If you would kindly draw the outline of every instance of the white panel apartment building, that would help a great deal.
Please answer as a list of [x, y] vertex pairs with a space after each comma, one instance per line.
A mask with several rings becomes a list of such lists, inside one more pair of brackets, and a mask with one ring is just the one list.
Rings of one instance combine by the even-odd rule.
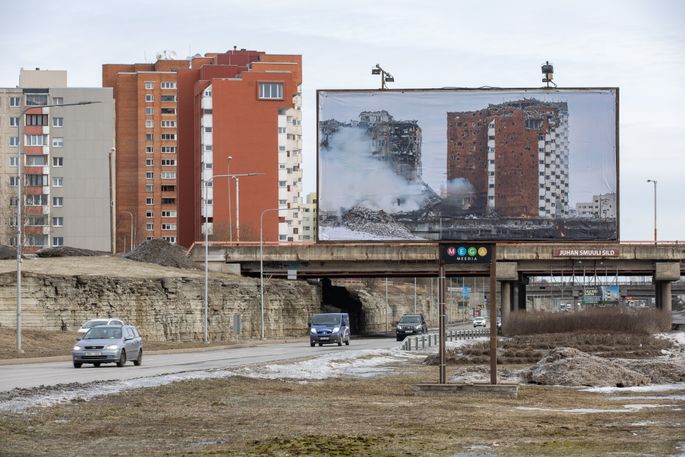
[[[25, 252], [34, 252], [45, 247], [68, 246], [105, 251], [111, 251], [111, 183], [110, 156], [114, 143], [114, 106], [111, 88], [67, 88], [67, 72], [38, 70], [21, 70], [19, 88], [0, 89], [0, 159], [0, 244], [15, 244], [20, 159], [23, 166], [23, 228]], [[63, 106], [81, 102], [97, 102], [89, 105]], [[20, 127], [24, 134], [20, 142]]]

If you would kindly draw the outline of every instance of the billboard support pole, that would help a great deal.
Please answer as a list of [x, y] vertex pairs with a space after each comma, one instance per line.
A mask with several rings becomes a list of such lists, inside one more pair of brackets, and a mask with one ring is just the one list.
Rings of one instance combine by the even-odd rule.
[[493, 244], [491, 250], [490, 272], [489, 295], [488, 299], [490, 318], [490, 376], [491, 384], [497, 384], [497, 299], [496, 288], [497, 284], [496, 271], [496, 244]]
[[439, 384], [446, 384], [446, 353], [445, 349], [446, 343], [446, 315], [445, 292], [445, 268], [444, 261], [440, 255], [439, 268], [438, 289], [439, 301], [439, 357], [440, 361], [439, 374]]

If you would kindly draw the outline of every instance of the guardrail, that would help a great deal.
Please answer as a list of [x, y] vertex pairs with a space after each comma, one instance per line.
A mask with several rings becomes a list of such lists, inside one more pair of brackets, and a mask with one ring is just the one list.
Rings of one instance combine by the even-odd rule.
[[[404, 339], [401, 348], [406, 351], [418, 350], [432, 347], [433, 346], [438, 346], [439, 342], [439, 333], [429, 333], [428, 334], [409, 336]], [[477, 338], [490, 335], [490, 328], [484, 328], [486, 329], [447, 330], [446, 337], [446, 341], [451, 341]]]

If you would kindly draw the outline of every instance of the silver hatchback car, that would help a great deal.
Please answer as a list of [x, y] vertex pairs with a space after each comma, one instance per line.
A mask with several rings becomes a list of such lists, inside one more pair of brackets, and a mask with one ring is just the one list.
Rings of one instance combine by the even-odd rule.
[[97, 368], [103, 363], [115, 363], [119, 367], [124, 366], [127, 360], [132, 360], [137, 367], [142, 364], [143, 350], [142, 339], [134, 325], [104, 325], [91, 328], [82, 339], [78, 340], [72, 350], [74, 368], [80, 368], [85, 363], [91, 363]]

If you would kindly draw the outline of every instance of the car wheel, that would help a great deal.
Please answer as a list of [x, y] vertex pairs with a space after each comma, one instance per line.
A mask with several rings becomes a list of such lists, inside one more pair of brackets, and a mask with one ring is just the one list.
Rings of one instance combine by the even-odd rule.
[[73, 364], [74, 368], [78, 368], [77, 369], [82, 367], [82, 363], [78, 362], [73, 362]]
[[313, 347], [315, 347], [316, 343], [312, 341], [311, 343], [310, 341], [310, 346]]
[[96, 362], [93, 364], [95, 368], [100, 367], [101, 363], [100, 362]]
[[137, 359], [133, 362], [135, 366], [140, 366], [142, 363], [143, 351], [144, 350], [140, 349], [139, 354]]
[[344, 339], [345, 338], [341, 335], [337, 343], [339, 345], [337, 346], [342, 346]]
[[323, 346], [323, 343], [318, 343], [320, 347]]
[[123, 367], [125, 364], [127, 359], [126, 358], [126, 354], [125, 350], [122, 349], [119, 361], [116, 362], [117, 367]]
[[350, 336], [348, 335], [345, 341], [345, 343], [348, 347], [350, 343]]
[[403, 339], [402, 337], [398, 336], [396, 338], [397, 341], [402, 341]]

